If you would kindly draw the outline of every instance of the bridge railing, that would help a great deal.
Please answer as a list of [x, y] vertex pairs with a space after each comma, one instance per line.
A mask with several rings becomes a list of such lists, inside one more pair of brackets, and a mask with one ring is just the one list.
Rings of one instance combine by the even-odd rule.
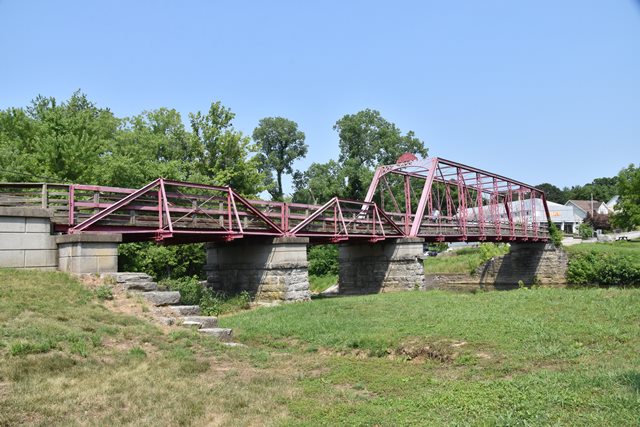
[[69, 184], [35, 183], [0, 183], [0, 207], [22, 207], [46, 209], [50, 211], [55, 221], [65, 221], [68, 216], [69, 204]]
[[[139, 194], [140, 190], [105, 186], [38, 183], [0, 183], [0, 207], [36, 207], [50, 210], [58, 232], [75, 228], [109, 208], [110, 213], [91, 224], [90, 231], [115, 231], [131, 233], [144, 233], [158, 237], [181, 234], [200, 235], [206, 234], [238, 237], [244, 234], [278, 236], [287, 234], [323, 239], [341, 240], [345, 238], [364, 237], [375, 240], [380, 238], [404, 236], [415, 220], [415, 215], [397, 212], [384, 212], [375, 203], [345, 200], [335, 198], [323, 205], [313, 205], [244, 199], [230, 188], [163, 180], [154, 187]], [[466, 240], [508, 241], [515, 239], [548, 239], [549, 234], [546, 223], [538, 223], [523, 216], [514, 215], [507, 218], [486, 214], [480, 222], [471, 210], [465, 215], [425, 215], [420, 223], [418, 236], [433, 240], [451, 241]], [[135, 199], [115, 209], [111, 208], [133, 194]]]

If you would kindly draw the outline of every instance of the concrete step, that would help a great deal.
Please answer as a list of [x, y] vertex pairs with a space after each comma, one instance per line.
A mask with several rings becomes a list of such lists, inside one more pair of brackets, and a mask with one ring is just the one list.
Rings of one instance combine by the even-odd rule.
[[148, 281], [130, 281], [132, 282], [126, 282], [122, 283], [123, 287], [128, 290], [137, 290], [147, 292], [151, 291], [155, 291], [159, 288], [156, 282]]
[[153, 291], [149, 292], [145, 292], [141, 294], [147, 301], [156, 306], [169, 305], [177, 304], [180, 300], [180, 293], [177, 291]]
[[200, 307], [197, 305], [174, 305], [168, 308], [179, 316], [196, 316], [200, 314]]
[[182, 326], [192, 326], [199, 325], [198, 328], [216, 328], [218, 325], [218, 320], [216, 317], [208, 316], [186, 316], [181, 318]]
[[232, 334], [232, 330], [227, 328], [203, 328], [198, 330], [198, 332], [214, 337], [222, 341], [227, 341], [231, 339]]

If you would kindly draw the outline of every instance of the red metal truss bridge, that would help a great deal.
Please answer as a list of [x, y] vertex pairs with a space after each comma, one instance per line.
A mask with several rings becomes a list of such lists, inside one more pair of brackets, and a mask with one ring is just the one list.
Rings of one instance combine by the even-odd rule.
[[245, 199], [231, 187], [184, 182], [159, 178], [138, 189], [132, 189], [80, 184], [14, 183], [0, 183], [0, 206], [37, 206], [51, 210], [55, 231], [68, 234], [85, 233], [119, 233], [126, 242], [152, 240], [165, 243], [176, 243], [229, 240], [255, 236], [290, 237], [308, 237], [312, 243], [362, 240], [371, 242], [408, 237], [419, 237], [431, 242], [476, 241], [547, 241], [549, 237], [547, 225], [550, 219], [544, 192], [526, 184], [492, 173], [437, 157], [422, 160], [406, 153], [394, 165], [382, 166], [376, 170], [365, 200], [361, 201], [333, 198], [322, 205], [315, 205]]

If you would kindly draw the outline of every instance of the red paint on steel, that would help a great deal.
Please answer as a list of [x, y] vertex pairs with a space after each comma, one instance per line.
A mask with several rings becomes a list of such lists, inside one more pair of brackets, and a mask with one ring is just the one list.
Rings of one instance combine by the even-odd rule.
[[[440, 158], [418, 159], [412, 155], [402, 155], [396, 164], [378, 167], [363, 202], [334, 198], [322, 205], [247, 200], [228, 187], [191, 183], [160, 178], [137, 190], [131, 189], [90, 185], [69, 185], [68, 224], [56, 224], [56, 230], [71, 233], [93, 232], [130, 234], [129, 241], [153, 238], [167, 242], [201, 241], [223, 239], [229, 240], [246, 236], [293, 236], [308, 237], [317, 242], [362, 239], [372, 242], [388, 238], [417, 237], [432, 241], [499, 241], [505, 239], [516, 241], [548, 240], [547, 224], [537, 222], [542, 219], [537, 209], [543, 208], [548, 224], [550, 217], [544, 193], [536, 188], [500, 175]], [[387, 175], [400, 175], [401, 181], [387, 179]], [[404, 193], [404, 203], [399, 204], [396, 196]]]

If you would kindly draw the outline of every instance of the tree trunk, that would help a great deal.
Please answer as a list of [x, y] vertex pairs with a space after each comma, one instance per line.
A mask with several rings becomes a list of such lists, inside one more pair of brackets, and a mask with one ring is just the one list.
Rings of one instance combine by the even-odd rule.
[[282, 181], [282, 172], [280, 171], [276, 171], [277, 173], [277, 177], [278, 193], [277, 198], [280, 202], [281, 201], [283, 200]]

